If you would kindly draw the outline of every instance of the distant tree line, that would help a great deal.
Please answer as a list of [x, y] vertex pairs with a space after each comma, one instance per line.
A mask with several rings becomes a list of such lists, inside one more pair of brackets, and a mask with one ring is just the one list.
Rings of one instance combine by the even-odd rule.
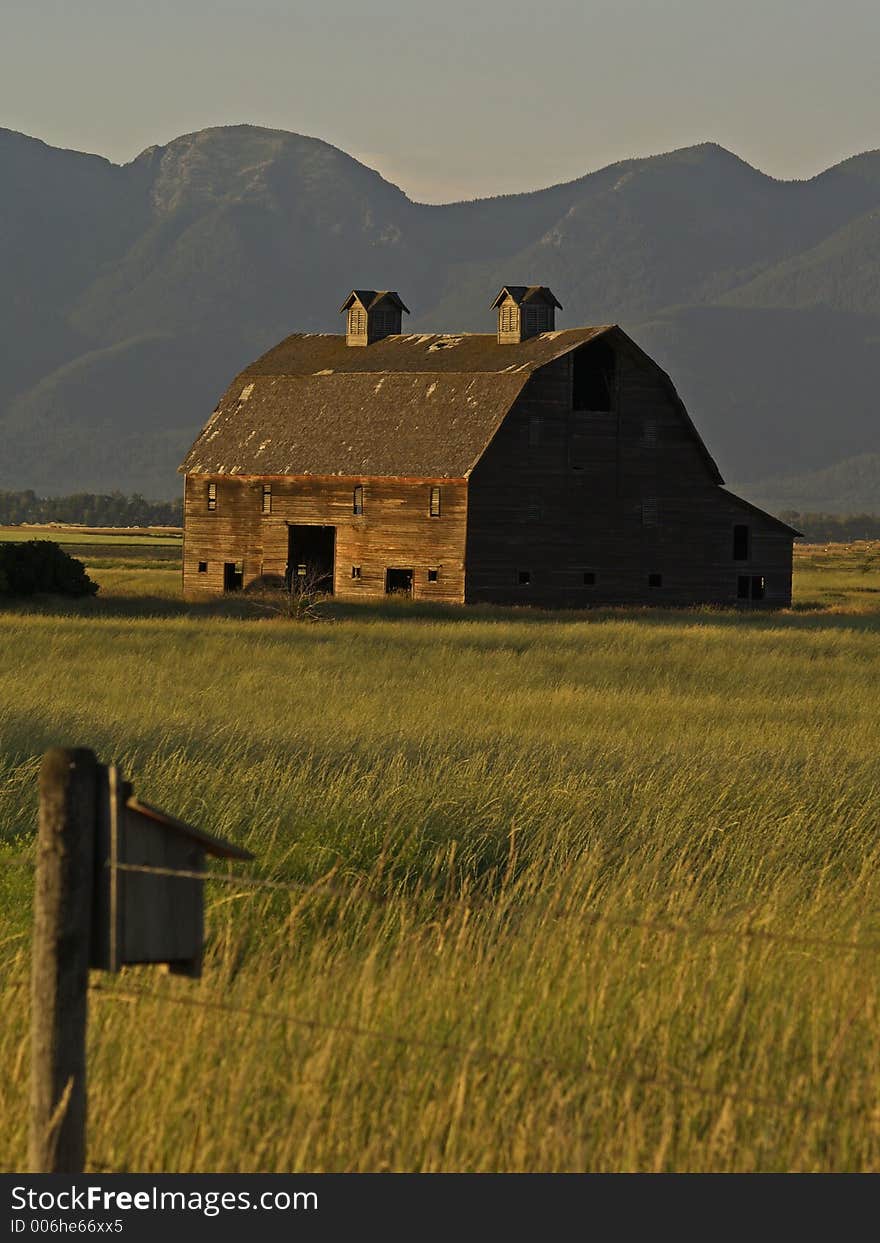
[[0, 491], [0, 525], [57, 522], [111, 527], [150, 526], [182, 526], [182, 501], [178, 499], [165, 502], [149, 501], [137, 493], [127, 496], [118, 491], [108, 494], [78, 493], [62, 497], [38, 497], [31, 489], [22, 492]]
[[843, 515], [820, 513], [802, 513], [794, 511], [784, 511], [779, 514], [781, 519], [803, 533], [807, 542], [814, 543], [843, 543], [861, 540], [880, 540], [880, 514], [871, 514]]

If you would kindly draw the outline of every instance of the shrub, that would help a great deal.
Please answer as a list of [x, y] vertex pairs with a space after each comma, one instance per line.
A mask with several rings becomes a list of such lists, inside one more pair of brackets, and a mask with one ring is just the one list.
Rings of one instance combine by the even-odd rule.
[[0, 594], [12, 596], [26, 596], [38, 593], [47, 593], [74, 596], [87, 596], [97, 594], [98, 587], [88, 576], [82, 562], [70, 556], [56, 543], [44, 540], [35, 540], [19, 543], [0, 543]]

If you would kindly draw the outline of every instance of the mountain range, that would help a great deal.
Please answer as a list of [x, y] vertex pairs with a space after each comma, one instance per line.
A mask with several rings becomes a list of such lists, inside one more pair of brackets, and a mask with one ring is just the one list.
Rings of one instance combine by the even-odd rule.
[[772, 509], [880, 509], [880, 150], [853, 157], [807, 181], [776, 181], [714, 143], [625, 161], [565, 184], [527, 193], [438, 206], [417, 204], [374, 171], [322, 140], [246, 125], [204, 130], [147, 150], [127, 165], [57, 148], [10, 130], [0, 130], [0, 255], [5, 287], [0, 309], [0, 487], [52, 494], [117, 489], [170, 498], [181, 488], [176, 466], [234, 372], [291, 331], [341, 331], [339, 306], [351, 287], [396, 288], [412, 311], [408, 330], [493, 331], [492, 298], [503, 283], [549, 284], [565, 308], [558, 326], [618, 321], [669, 372], [727, 480]]

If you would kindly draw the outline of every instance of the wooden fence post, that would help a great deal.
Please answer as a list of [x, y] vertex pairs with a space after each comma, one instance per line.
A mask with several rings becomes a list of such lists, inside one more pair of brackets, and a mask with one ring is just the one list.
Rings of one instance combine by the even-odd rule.
[[34, 900], [34, 935], [32, 957], [32, 1015], [29, 1171], [37, 1173], [82, 1173], [86, 1154], [86, 1044], [87, 998], [95, 859], [95, 829], [98, 771], [95, 755], [90, 750], [58, 748], [44, 755], [39, 777], [40, 804], [37, 865]]

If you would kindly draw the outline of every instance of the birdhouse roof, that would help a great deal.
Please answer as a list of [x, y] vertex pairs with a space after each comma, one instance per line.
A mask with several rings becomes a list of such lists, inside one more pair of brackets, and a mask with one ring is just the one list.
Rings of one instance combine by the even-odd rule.
[[225, 840], [188, 824], [134, 797], [129, 797], [126, 802], [127, 809], [143, 816], [168, 829], [188, 838], [204, 849], [207, 854], [221, 858], [248, 860], [254, 857], [252, 853]]

